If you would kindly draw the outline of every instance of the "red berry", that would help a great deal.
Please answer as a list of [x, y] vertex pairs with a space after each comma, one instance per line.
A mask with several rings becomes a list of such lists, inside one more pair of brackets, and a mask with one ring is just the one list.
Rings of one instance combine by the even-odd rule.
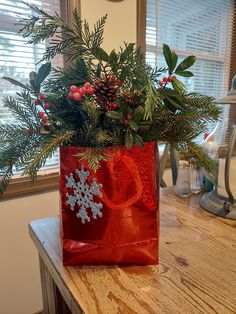
[[92, 95], [96, 92], [95, 91], [91, 86], [90, 88], [86, 89], [86, 94], [91, 95]]
[[44, 116], [44, 113], [43, 112], [39, 112], [38, 114], [40, 117]]
[[78, 91], [78, 87], [74, 85], [70, 86], [70, 92], [72, 93], [76, 93]]
[[67, 96], [67, 99], [70, 101], [74, 100], [74, 95], [71, 91]]
[[40, 99], [44, 101], [46, 98], [46, 96], [44, 95], [40, 95]]
[[87, 89], [85, 87], [81, 87], [83, 88], [80, 88], [78, 92], [82, 95], [81, 96], [85, 95], [86, 92], [87, 94]]
[[46, 122], [44, 122], [43, 125], [44, 126], [46, 127], [50, 125]]
[[40, 100], [39, 99], [35, 99], [34, 102], [35, 105], [39, 105], [40, 104]]
[[108, 105], [105, 105], [104, 108], [105, 111], [108, 111], [109, 109]]
[[116, 109], [117, 108], [117, 104], [116, 103], [112, 103], [111, 106], [112, 109]]
[[45, 103], [44, 106], [45, 109], [49, 109], [50, 106], [49, 103]]
[[128, 120], [130, 120], [134, 117], [130, 114], [128, 114], [127, 117]]
[[161, 80], [159, 83], [160, 86], [163, 86], [164, 84], [163, 80], [162, 82]]
[[125, 120], [123, 121], [125, 122], [123, 122], [125, 126], [127, 126], [129, 122], [127, 119]]
[[164, 77], [163, 80], [164, 84], [165, 83], [169, 82], [169, 78], [168, 77]]
[[73, 95], [73, 100], [77, 102], [79, 102], [81, 99], [81, 94], [77, 92], [74, 94]]
[[84, 85], [85, 88], [88, 89], [92, 86], [91, 85], [89, 82], [86, 82]]
[[176, 79], [176, 75], [172, 75], [170, 79], [172, 80]]

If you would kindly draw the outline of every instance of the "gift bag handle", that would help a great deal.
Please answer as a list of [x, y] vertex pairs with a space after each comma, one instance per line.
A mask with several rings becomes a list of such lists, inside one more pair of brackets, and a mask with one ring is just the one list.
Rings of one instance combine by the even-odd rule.
[[[130, 206], [140, 199], [140, 198], [142, 194], [143, 187], [141, 179], [140, 180], [139, 170], [136, 164], [133, 160], [133, 159], [127, 156], [122, 156], [121, 159], [133, 175], [133, 177], [136, 189], [136, 194], [124, 202], [119, 204], [116, 204], [111, 201], [107, 196], [104, 190], [102, 190], [103, 195], [102, 200], [109, 208], [114, 209], [121, 209], [126, 208]], [[112, 162], [111, 172], [112, 171], [113, 173], [114, 167], [114, 162]]]

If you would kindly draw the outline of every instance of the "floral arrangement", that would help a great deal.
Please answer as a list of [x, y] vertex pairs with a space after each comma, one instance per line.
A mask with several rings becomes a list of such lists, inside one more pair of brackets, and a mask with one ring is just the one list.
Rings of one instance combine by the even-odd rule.
[[[21, 22], [21, 34], [25, 37], [29, 37], [29, 43], [36, 44], [46, 40], [50, 42], [42, 59], [43, 63], [37, 72], [30, 72], [29, 83], [25, 84], [8, 77], [3, 78], [23, 89], [13, 97], [4, 97], [4, 104], [16, 118], [16, 123], [0, 123], [0, 176], [0, 194], [5, 190], [13, 174], [13, 169], [21, 170], [23, 175], [29, 176], [33, 181], [37, 176], [37, 172], [61, 145], [72, 145], [88, 148], [78, 157], [87, 159], [91, 168], [95, 170], [99, 167], [99, 161], [111, 158], [113, 150], [124, 144], [129, 151], [134, 144], [140, 146], [149, 141], [169, 142], [194, 164], [210, 170], [211, 162], [202, 149], [194, 142], [194, 138], [206, 130], [209, 121], [219, 120], [220, 110], [211, 97], [187, 92], [183, 83], [179, 80], [179, 76], [188, 77], [194, 76], [188, 69], [195, 63], [195, 56], [189, 56], [179, 63], [177, 54], [167, 46], [163, 44], [163, 51], [166, 62], [166, 68], [153, 68], [145, 64], [145, 60], [141, 51], [132, 43], [126, 44], [118, 51], [112, 50], [109, 54], [101, 47], [106, 16], [102, 17], [91, 29], [86, 21], [82, 22], [77, 12], [73, 11], [73, 26], [68, 25], [63, 19], [56, 14], [52, 16], [33, 5], [28, 5], [32, 10], [32, 15]], [[50, 61], [58, 54], [62, 54], [68, 67], [51, 69]]]

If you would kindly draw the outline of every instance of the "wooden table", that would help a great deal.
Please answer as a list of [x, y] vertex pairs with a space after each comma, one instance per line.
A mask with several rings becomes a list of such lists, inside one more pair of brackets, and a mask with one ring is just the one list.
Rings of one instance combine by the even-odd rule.
[[154, 313], [158, 314], [167, 313], [173, 314], [206, 313], [216, 313], [221, 314], [236, 313], [236, 222], [217, 217], [198, 207], [198, 195], [187, 199], [182, 199], [175, 196], [171, 190], [161, 190], [161, 205], [160, 264], [156, 266], [135, 266], [125, 267], [109, 266], [93, 267], [89, 266], [77, 267], [63, 267], [61, 259], [61, 252], [59, 236], [59, 221], [57, 217], [48, 218], [35, 221], [30, 224], [30, 234], [39, 252], [44, 310], [44, 314], [64, 313], [111, 314], [118, 313], [122, 314], [131, 313], [145, 314]]

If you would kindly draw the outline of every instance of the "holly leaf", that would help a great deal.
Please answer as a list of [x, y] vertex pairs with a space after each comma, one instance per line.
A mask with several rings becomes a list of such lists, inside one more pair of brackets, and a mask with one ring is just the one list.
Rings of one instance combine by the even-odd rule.
[[121, 54], [120, 57], [120, 62], [124, 62], [126, 60], [133, 50], [135, 45], [135, 43], [129, 43]]
[[138, 106], [135, 110], [133, 115], [133, 119], [136, 121], [141, 120], [143, 118], [144, 114], [144, 108], [142, 106]]
[[170, 47], [168, 45], [164, 44], [163, 45], [163, 54], [166, 62], [168, 66], [169, 72], [170, 74], [173, 73], [173, 72], [175, 68], [177, 63], [178, 57], [174, 51], [171, 51]]
[[173, 79], [171, 82], [172, 86], [177, 93], [181, 95], [182, 95], [185, 90], [185, 86], [182, 82], [177, 79]]
[[163, 45], [163, 53], [164, 57], [169, 69], [172, 67], [172, 54], [170, 49], [168, 45], [164, 44]]
[[183, 107], [175, 100], [177, 99], [174, 99], [168, 96], [166, 96], [165, 99], [167, 102], [168, 103], [174, 107], [174, 108], [179, 110], [183, 110]]
[[120, 120], [124, 119], [123, 114], [121, 112], [113, 111], [107, 111], [106, 114], [106, 116], [112, 119], [119, 120]]
[[37, 93], [39, 92], [39, 88], [36, 86], [35, 82], [37, 77], [37, 73], [35, 71], [31, 71], [29, 74], [29, 78], [30, 84], [31, 85], [33, 90]]
[[182, 76], [183, 77], [192, 77], [193, 75], [193, 73], [189, 71], [178, 71], [178, 75]]
[[48, 63], [42, 64], [39, 69], [35, 79], [35, 86], [37, 87], [41, 86], [40, 85], [46, 78], [50, 73], [51, 69], [51, 64], [49, 61]]
[[20, 87], [24, 89], [31, 90], [29, 87], [22, 83], [16, 80], [9, 77], [3, 77], [1, 78], [10, 82], [10, 83]]
[[109, 56], [106, 52], [105, 50], [100, 47], [96, 47], [94, 50], [94, 55], [100, 60], [107, 62], [109, 61]]
[[96, 73], [95, 74], [97, 78], [100, 78], [101, 74], [101, 65], [99, 62], [96, 69]]
[[109, 62], [112, 66], [113, 65], [117, 63], [117, 59], [118, 59], [117, 55], [114, 49], [113, 49], [110, 54], [109, 58]]
[[193, 56], [189, 56], [182, 61], [175, 70], [175, 73], [178, 74], [180, 73], [178, 72], [181, 72], [187, 69], [192, 66], [195, 62], [196, 61], [196, 57], [192, 55]]
[[129, 120], [129, 126], [133, 131], [137, 132], [138, 128], [138, 126], [133, 120]]
[[131, 151], [131, 148], [133, 144], [133, 136], [132, 134], [128, 129], [125, 135], [125, 145], [129, 151], [130, 149]]
[[176, 66], [178, 59], [178, 57], [176, 53], [172, 50], [172, 64], [173, 68], [172, 71], [173, 73]]
[[85, 81], [89, 79], [88, 76], [88, 72], [86, 64], [83, 58], [79, 58], [79, 60], [77, 62], [76, 71], [80, 77], [80, 78], [82, 78], [80, 79]]
[[133, 136], [134, 143], [141, 147], [145, 146], [144, 145], [144, 143], [141, 137], [136, 133], [134, 133]]

